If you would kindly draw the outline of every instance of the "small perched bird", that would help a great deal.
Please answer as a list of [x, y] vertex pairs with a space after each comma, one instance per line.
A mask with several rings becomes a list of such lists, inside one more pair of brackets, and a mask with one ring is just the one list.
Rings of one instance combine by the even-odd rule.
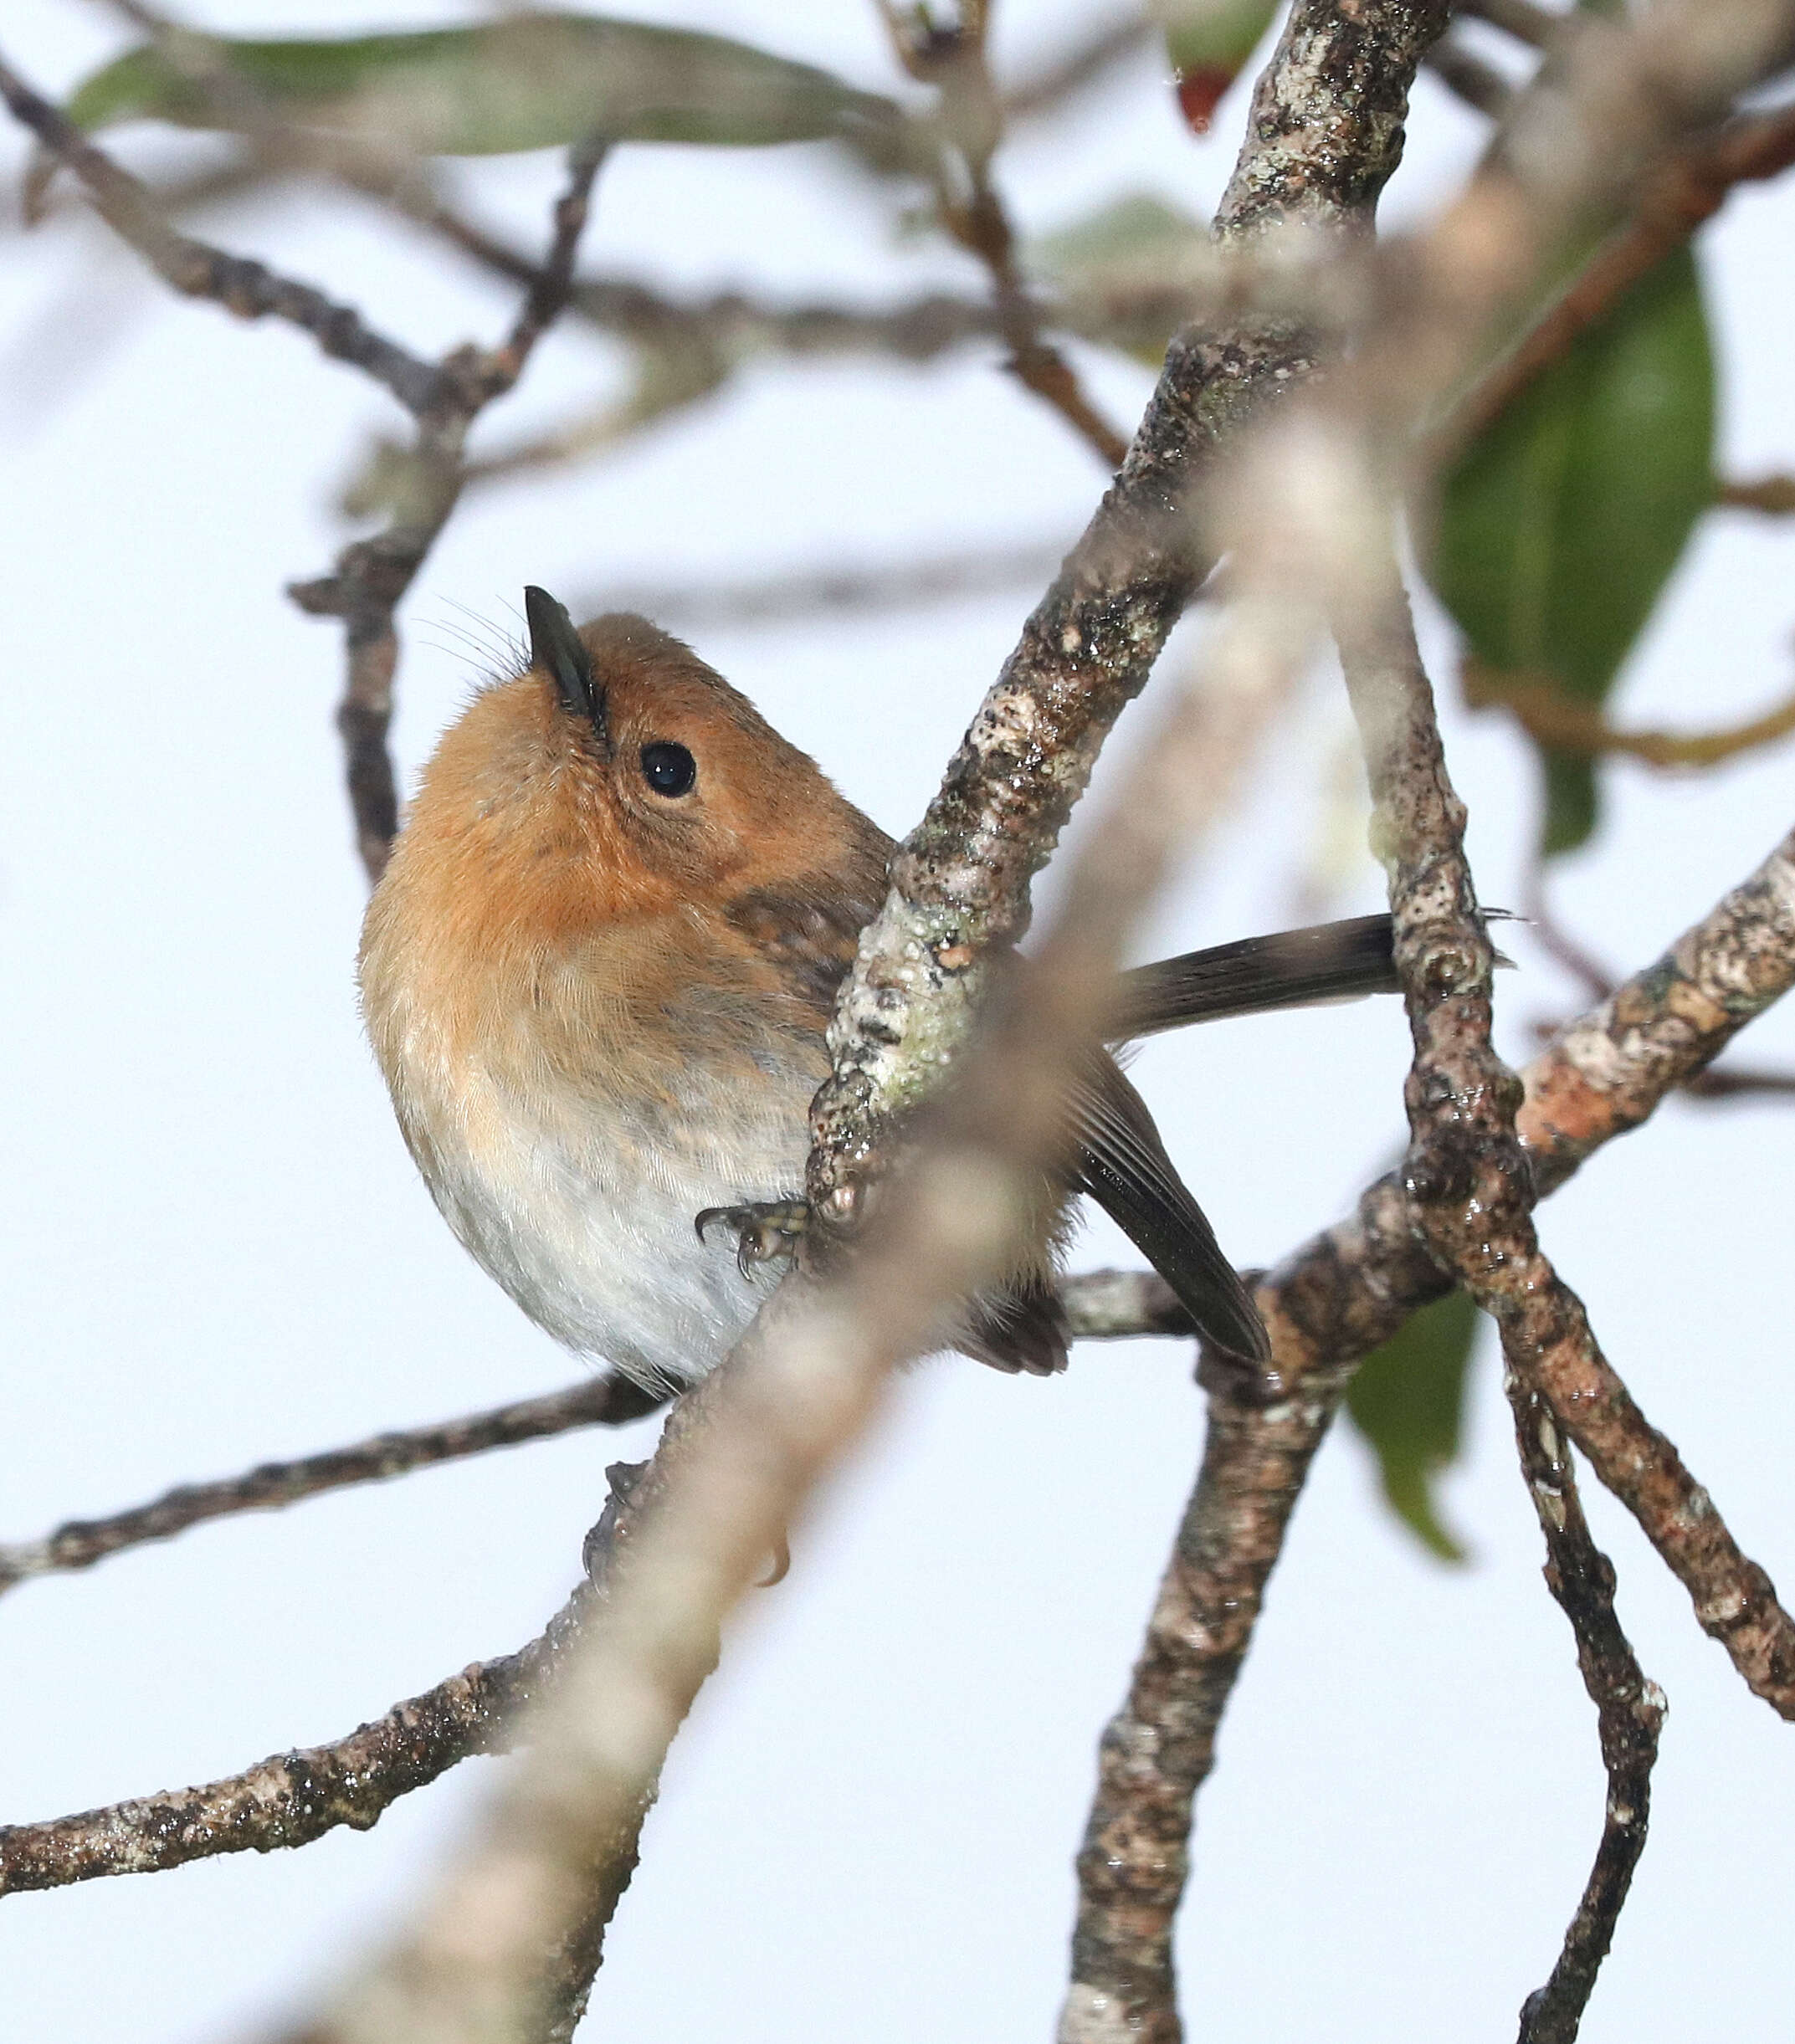
[[[577, 631], [560, 603], [529, 589], [530, 667], [482, 690], [439, 742], [366, 919], [359, 963], [364, 1015], [403, 1133], [433, 1199], [462, 1243], [533, 1319], [562, 1343], [659, 1391], [696, 1382], [736, 1345], [772, 1281], [751, 1253], [762, 1210], [801, 1215], [810, 1100], [829, 1067], [824, 1033], [860, 932], [883, 900], [892, 842], [690, 648], [636, 615], [603, 616]], [[1146, 1107], [1109, 1053], [1095, 1051], [1069, 1108], [1076, 1157], [1043, 1206], [1050, 1217], [1084, 1191], [1109, 1211], [1170, 1283], [1207, 1340], [1249, 1359], [1265, 1355], [1265, 1334], [1245, 1290], [1166, 1152]], [[1191, 954], [1124, 976], [1119, 1030], [1131, 1037], [1215, 1017], [1394, 989], [1387, 918], [1377, 917]], [[1054, 1227], [1000, 1287], [970, 1303], [954, 1332], [955, 1345], [995, 1366], [1045, 1374], [1064, 1365], [1068, 1334], [1052, 1280]], [[741, 1230], [739, 1246], [705, 1223], [718, 1217]]]

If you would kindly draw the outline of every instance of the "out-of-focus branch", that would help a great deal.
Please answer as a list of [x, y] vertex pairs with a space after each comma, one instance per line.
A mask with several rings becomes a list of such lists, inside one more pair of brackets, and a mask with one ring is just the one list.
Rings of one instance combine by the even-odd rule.
[[[276, 1509], [341, 1488], [396, 1478], [429, 1467], [590, 1427], [625, 1425], [659, 1408], [665, 1398], [619, 1376], [608, 1376], [434, 1426], [385, 1432], [358, 1443], [293, 1460], [263, 1463], [238, 1477], [174, 1488], [148, 1503], [96, 1519], [69, 1521], [40, 1539], [0, 1545], [0, 1595], [34, 1576], [79, 1570], [139, 1545], [168, 1539], [208, 1520], [250, 1512]], [[1066, 1277], [1059, 1284], [1069, 1332], [1078, 1340], [1192, 1334], [1189, 1316], [1166, 1282], [1152, 1271], [1099, 1270]]]
[[1750, 480], [1721, 481], [1716, 486], [1715, 502], [1724, 506], [1751, 510], [1769, 516], [1786, 516], [1795, 513], [1795, 474], [1770, 474]]
[[[939, 1076], [940, 1058], [966, 1034], [981, 991], [984, 957], [1023, 934], [1029, 880], [1048, 856], [1106, 734], [1145, 677], [1208, 563], [1186, 515], [1191, 496], [1245, 424], [1300, 388], [1315, 364], [1317, 339], [1288, 320], [1239, 322], [1224, 334], [1187, 333], [1177, 339], [1116, 483], [1039, 605], [951, 764], [941, 790], [892, 863], [892, 894], [863, 940], [830, 1036], [836, 1064], [813, 1109], [810, 1196], [824, 1220], [849, 1213], [876, 1130]], [[1248, 246], [1272, 223], [1362, 233], [1399, 155], [1408, 86], [1419, 59], [1445, 24], [1445, 6], [1300, 1], [1256, 95], [1249, 138], [1217, 218], [1218, 235], [1231, 247]]]
[[565, 307], [571, 290], [573, 265], [603, 146], [596, 143], [572, 151], [567, 187], [556, 205], [550, 250], [505, 340], [495, 350], [462, 347], [447, 357], [438, 373], [436, 397], [418, 416], [416, 439], [397, 510], [384, 532], [344, 548], [331, 576], [290, 586], [291, 598], [310, 614], [340, 617], [345, 625], [348, 679], [336, 715], [346, 755], [346, 774], [361, 857], [372, 883], [382, 873], [398, 824], [397, 791], [387, 745], [398, 646], [394, 610], [456, 506], [464, 479], [463, 457], [468, 432], [485, 407], [514, 387], [540, 336]]
[[1457, 97], [1478, 111], [1498, 119], [1505, 112], [1513, 98], [1515, 90], [1503, 74], [1474, 53], [1458, 37], [1448, 36], [1429, 53], [1426, 65]]
[[1535, 0], [1459, 0], [1454, 13], [1480, 18], [1532, 48], [1545, 49], [1575, 24], [1570, 18], [1535, 3]]
[[1795, 109], [1741, 116], [1684, 146], [1650, 176], [1628, 220], [1601, 245], [1541, 317], [1460, 397], [1432, 438], [1431, 458], [1443, 460], [1452, 448], [1469, 443], [1649, 271], [1718, 212], [1736, 184], [1772, 178], [1795, 162]]
[[326, 355], [359, 368], [387, 390], [414, 417], [423, 417], [439, 399], [438, 369], [369, 327], [354, 308], [334, 302], [314, 287], [280, 275], [261, 264], [174, 231], [155, 207], [145, 187], [88, 140], [0, 59], [0, 94], [16, 118], [34, 133], [43, 147], [79, 179], [103, 218], [178, 294], [214, 301], [242, 319], [275, 318], [309, 333]]
[[1592, 1872], [1551, 1977], [1523, 2004], [1520, 2044], [1572, 2044], [1647, 1837], [1651, 1775], [1666, 1706], [1662, 1691], [1645, 1678], [1615, 1613], [1613, 1566], [1592, 1540], [1578, 1496], [1570, 1452], [1542, 1396], [1516, 1374], [1510, 1362], [1505, 1384], [1514, 1412], [1520, 1461], [1546, 1543], [1545, 1580], [1574, 1629], [1580, 1672], [1598, 1714], [1598, 1737], [1607, 1777], [1603, 1828]]
[[1008, 129], [1055, 111], [1069, 99], [1100, 79], [1161, 33], [1157, 23], [1138, 10], [1095, 28], [1085, 41], [1043, 65], [1036, 73], [1002, 93], [999, 104], [1004, 125]]
[[1531, 684], [1500, 676], [1473, 658], [1463, 663], [1462, 679], [1466, 702], [1473, 708], [1506, 710], [1534, 740], [1564, 752], [1590, 757], [1625, 754], [1659, 770], [1709, 767], [1795, 733], [1795, 695], [1767, 712], [1739, 724], [1703, 732], [1629, 731], [1612, 728], [1598, 709], [1568, 699], [1550, 684]]
[[936, 29], [923, 15], [910, 16], [885, 0], [878, 1], [895, 54], [910, 76], [939, 88], [939, 141], [935, 182], [936, 214], [946, 232], [983, 264], [990, 278], [998, 327], [1010, 351], [1006, 367], [1015, 378], [1064, 418], [1112, 472], [1121, 465], [1128, 443], [1096, 410], [1063, 353], [1043, 336], [1044, 314], [1036, 305], [1018, 266], [1013, 228], [992, 172], [992, 159], [1002, 139], [1003, 114], [986, 58], [984, 8], [965, 5], [953, 30]]
[[921, 608], [1009, 588], [1038, 586], [1051, 577], [1065, 551], [1064, 541], [985, 547], [971, 546], [893, 563], [854, 563], [786, 571], [729, 582], [599, 586], [571, 606], [577, 616], [613, 609], [633, 610], [676, 627], [742, 626], [813, 616]]
[[355, 310], [252, 262], [175, 232], [156, 211], [146, 191], [0, 60], [0, 95], [51, 154], [80, 179], [103, 217], [177, 292], [213, 300], [244, 317], [278, 316], [311, 333], [326, 354], [361, 368], [394, 395], [417, 420], [417, 437], [401, 506], [384, 533], [344, 549], [331, 576], [292, 586], [290, 594], [307, 612], [342, 618], [347, 640], [348, 682], [337, 712], [359, 849], [371, 879], [378, 879], [397, 827], [397, 797], [387, 743], [397, 648], [393, 611], [454, 509], [463, 483], [462, 453], [469, 426], [486, 405], [513, 387], [541, 334], [566, 305], [593, 179], [604, 152], [597, 144], [572, 151], [568, 186], [556, 205], [551, 248], [540, 270], [532, 270], [524, 305], [506, 339], [493, 350], [464, 347], [433, 366], [372, 330]]

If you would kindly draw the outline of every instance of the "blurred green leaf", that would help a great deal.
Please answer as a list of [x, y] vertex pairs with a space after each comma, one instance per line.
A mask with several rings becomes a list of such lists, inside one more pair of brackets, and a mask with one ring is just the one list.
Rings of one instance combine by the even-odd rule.
[[1442, 1524], [1435, 1509], [1432, 1489], [1434, 1480], [1459, 1455], [1466, 1374], [1481, 1316], [1468, 1294], [1458, 1289], [1414, 1314], [1398, 1333], [1366, 1359], [1353, 1379], [1346, 1400], [1351, 1418], [1378, 1457], [1382, 1488], [1392, 1508], [1434, 1556], [1458, 1563], [1466, 1559], [1462, 1545]]
[[[67, 105], [69, 118], [88, 130], [143, 116], [200, 128], [240, 128], [245, 98], [283, 120], [418, 154], [484, 155], [572, 145], [597, 135], [618, 141], [656, 141], [743, 146], [843, 137], [879, 154], [894, 154], [903, 118], [892, 101], [854, 90], [827, 72], [718, 36], [591, 15], [521, 13], [482, 26], [321, 39], [191, 38], [173, 55], [155, 44], [140, 46], [87, 79]], [[218, 81], [241, 81], [237, 105]]]
[[1126, 352], [1157, 370], [1177, 322], [1177, 289], [1182, 270], [1193, 256], [1208, 252], [1208, 232], [1195, 218], [1153, 194], [1136, 192], [1115, 199], [1057, 232], [1030, 239], [1022, 253], [1026, 269], [1065, 296], [1098, 303], [1105, 308], [1105, 330]]
[[1242, 69], [1280, 8], [1283, 0], [1160, 0], [1156, 11], [1163, 21], [1167, 53], [1174, 74], [1181, 110], [1193, 132], [1206, 133], [1218, 101]]
[[[1664, 260], [1517, 397], [1470, 447], [1443, 485], [1429, 576], [1485, 670], [1482, 682], [1500, 699], [1502, 678], [1599, 709], [1711, 495], [1716, 371], [1695, 257], [1685, 246]], [[1547, 802], [1541, 850], [1549, 855], [1572, 849], [1590, 837], [1598, 817], [1593, 761], [1542, 748]]]

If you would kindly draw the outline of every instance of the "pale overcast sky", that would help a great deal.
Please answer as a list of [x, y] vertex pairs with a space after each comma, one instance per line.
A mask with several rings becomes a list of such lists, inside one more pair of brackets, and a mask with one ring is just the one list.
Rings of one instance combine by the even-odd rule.
[[[12, 681], [0, 700], [0, 1538], [119, 1506], [176, 1482], [446, 1415], [566, 1381], [571, 1366], [459, 1252], [417, 1183], [359, 1032], [350, 975], [363, 892], [340, 795], [331, 713], [340, 648], [333, 628], [301, 617], [281, 585], [326, 567], [343, 533], [330, 508], [367, 433], [396, 423], [392, 407], [299, 336], [175, 303], [95, 228], [23, 238], [9, 225], [0, 263], [0, 601]], [[890, 1424], [796, 1539], [789, 1580], [755, 1599], [671, 1762], [584, 2033], [643, 2044], [992, 2044], [1049, 2035], [1065, 1974], [1072, 1858], [1102, 1722], [1117, 1701], [1201, 1442], [1188, 1355], [1170, 1344], [1085, 1348], [1063, 1380], [1009, 1381], [957, 1358], [915, 1371]], [[1350, 1437], [1321, 1454], [1201, 1805], [1180, 1964], [1192, 2036], [1511, 2036], [1521, 2000], [1546, 1976], [1598, 1838], [1603, 1780], [1491, 1355], [1480, 1352], [1464, 1463], [1444, 1506], [1473, 1565], [1441, 1567], [1377, 1503], [1367, 1456]], [[243, 1521], [28, 1586], [0, 1604], [0, 1821], [42, 1816], [234, 1770], [265, 1753], [337, 1735], [475, 1657], [508, 1650], [559, 1603], [602, 1492], [603, 1464], [647, 1452], [652, 1428], [587, 1434]], [[601, 465], [469, 502], [406, 603], [397, 735], [408, 780], [477, 676], [457, 638], [469, 617], [508, 632], [526, 580], [574, 596], [607, 586], [1070, 537], [1102, 477], [1057, 422], [974, 353], [929, 371], [773, 366]], [[1597, 1160], [1545, 1217], [1545, 1239], [1647, 1409], [1678, 1442], [1745, 1545], [1795, 1588], [1787, 1285], [1793, 1124], [1777, 1110], [1674, 1108]], [[491, 1776], [485, 1762], [400, 1804], [372, 1834], [0, 1903], [3, 2044], [174, 2044], [249, 2032], [294, 2007], [402, 1913]], [[1681, 1593], [1605, 1498], [1587, 1495], [1622, 1575], [1622, 1613], [1669, 1702], [1652, 1839], [1583, 2035], [1592, 2044], [1787, 2030], [1795, 1954], [1787, 1934], [1795, 1762], [1787, 1733], [1699, 1633]], [[1222, 1239], [1263, 1263], [1341, 1212], [1398, 1141], [1407, 1052], [1392, 1004], [1362, 1006], [1160, 1041], [1135, 1069]], [[892, 298], [969, 268], [928, 243], [891, 247], [874, 200], [807, 151], [624, 151], [603, 173], [586, 259], [669, 284]], [[914, 821], [1034, 592], [1022, 589], [889, 619], [715, 630], [701, 648], [894, 831]], [[1562, 877], [1566, 915], [1618, 965], [1644, 961], [1746, 871], [1788, 827], [1795, 754], [1787, 748], [1697, 785], [1609, 776], [1609, 825]], [[1794, 534], [1737, 517], [1711, 520], [1630, 672], [1625, 715], [1642, 722], [1724, 722], [1789, 687]], [[433, 352], [504, 328], [506, 294], [351, 205], [313, 197], [219, 213], [207, 228], [355, 301]], [[1166, 901], [1138, 949], [1150, 952], [1290, 921], [1310, 863], [1315, 796], [1346, 728], [1336, 688], [1322, 674], [1237, 822]], [[1102, 198], [1146, 187], [1199, 211], [1217, 197], [1238, 144], [1238, 95], [1194, 147], [1175, 124], [1147, 58], [1003, 163], [1019, 219], [1060, 225]], [[1726, 364], [1726, 466], [1750, 474], [1795, 463], [1787, 258], [1794, 196], [1750, 192], [1703, 240]], [[1448, 716], [1473, 851], [1491, 902], [1514, 899], [1531, 774], [1494, 721]], [[869, 8], [638, 2], [631, 12], [749, 36], [890, 85]], [[104, 8], [10, 0], [0, 43], [37, 83], [67, 89], [120, 40]], [[1479, 142], [1478, 124], [1429, 82], [1390, 198], [1399, 223], [1435, 203]], [[587, 336], [557, 332], [486, 444], [601, 389], [618, 363]], [[269, 31], [443, 19], [449, 9], [367, 0], [239, 0], [192, 15], [213, 25]], [[480, 203], [539, 233], [559, 174], [550, 157], [489, 163], [467, 173]], [[1504, 1044], [1516, 1059], [1572, 995], [1518, 934]], [[1007, 49], [1039, 49], [1078, 10], [1039, 0], [1000, 10]], [[1126, 363], [1083, 365], [1111, 413], [1131, 421], [1151, 380]], [[1795, 1061], [1795, 1017], [1754, 1028], [1752, 1062]], [[1377, 877], [1362, 862], [1336, 898], [1341, 912], [1376, 905]], [[1142, 721], [1125, 721], [1103, 777], [1124, 778]], [[1126, 1247], [1093, 1222], [1076, 1255], [1105, 1262]], [[1425, 618], [1436, 674], [1451, 675], [1451, 637]]]

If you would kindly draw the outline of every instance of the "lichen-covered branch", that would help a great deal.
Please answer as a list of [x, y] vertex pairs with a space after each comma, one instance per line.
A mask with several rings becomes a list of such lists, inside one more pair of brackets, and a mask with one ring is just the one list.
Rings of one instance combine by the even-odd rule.
[[1549, 1981], [1527, 1998], [1521, 2012], [1519, 2044], [1572, 2044], [1647, 1837], [1651, 1775], [1666, 1707], [1662, 1692], [1644, 1677], [1615, 1613], [1613, 1566], [1591, 1537], [1577, 1488], [1571, 1452], [1543, 1396], [1510, 1368], [1505, 1381], [1514, 1413], [1520, 1461], [1546, 1543], [1545, 1580], [1573, 1627], [1580, 1671], [1598, 1714], [1598, 1737], [1607, 1777], [1603, 1828], [1592, 1872]]
[[[1207, 564], [1190, 525], [1191, 496], [1245, 423], [1302, 385], [1317, 361], [1317, 341], [1287, 320], [1241, 323], [1223, 335], [1187, 331], [1177, 340], [1120, 474], [988, 693], [925, 817], [893, 861], [891, 894], [863, 940], [830, 1036], [835, 1066], [813, 1110], [812, 1203], [824, 1217], [849, 1213], [879, 1127], [938, 1080], [943, 1058], [966, 1039], [989, 954], [1018, 938], [1027, 924], [1029, 882], [1049, 854], [1113, 721], [1139, 689]], [[1447, 8], [1431, 0], [1299, 0], [1255, 95], [1248, 138], [1215, 223], [1226, 244], [1249, 243], [1274, 223], [1361, 235], [1368, 231], [1377, 195], [1399, 159], [1408, 85], [1423, 54], [1445, 26]]]
[[[1127, 1698], [1104, 1734], [1098, 1785], [1082, 1854], [1073, 1982], [1062, 2023], [1063, 2044], [1177, 2036], [1170, 1939], [1184, 1883], [1192, 1803], [1209, 1769], [1214, 1739], [1258, 1611], [1310, 1463], [1342, 1400], [1354, 1366], [1452, 1283], [1417, 1234], [1399, 1172], [1369, 1186], [1351, 1216], [1302, 1246], [1259, 1282], [1255, 1299], [1272, 1338], [1273, 1361], [1256, 1382], [1239, 1371], [1208, 1372], [1211, 1421], [1203, 1463], [1156, 1603], [1148, 1642]], [[1670, 949], [1528, 1064], [1521, 1119], [1523, 1142], [1542, 1193], [1562, 1186], [1601, 1145], [1636, 1127], [1795, 981], [1795, 832]]]
[[400, 1797], [427, 1785], [471, 1755], [506, 1749], [511, 1713], [544, 1672], [554, 1628], [516, 1654], [471, 1667], [327, 1745], [277, 1754], [221, 1780], [128, 1800], [108, 1806], [36, 1823], [0, 1826], [0, 1896], [124, 1874], [164, 1871], [197, 1860], [242, 1851], [267, 1852], [305, 1845], [340, 1826], [367, 1830]]
[[1248, 1647], [1269, 1574], [1321, 1435], [1312, 1406], [1324, 1394], [1316, 1384], [1300, 1400], [1259, 1409], [1213, 1394], [1200, 1477], [1182, 1519], [1124, 1707], [1107, 1724], [1100, 1745], [1098, 1786], [1077, 1862], [1080, 1898], [1072, 1946], [1072, 1978], [1056, 2033], [1060, 2044], [1177, 2044], [1182, 2033], [1177, 2011], [1172, 1944], [1176, 1913], [1187, 1877], [1191, 1801], [1213, 1766], [1216, 1731]]
[[1795, 832], [1790, 832], [1745, 882], [1728, 893], [1707, 917], [1684, 934], [1649, 971], [1636, 976], [1589, 1014], [1572, 1023], [1529, 1066], [1518, 1127], [1541, 1193], [1556, 1189], [1595, 1148], [1638, 1124], [1660, 1100], [1666, 1088], [1705, 1068], [1741, 1027], [1787, 991], [1795, 974]]

